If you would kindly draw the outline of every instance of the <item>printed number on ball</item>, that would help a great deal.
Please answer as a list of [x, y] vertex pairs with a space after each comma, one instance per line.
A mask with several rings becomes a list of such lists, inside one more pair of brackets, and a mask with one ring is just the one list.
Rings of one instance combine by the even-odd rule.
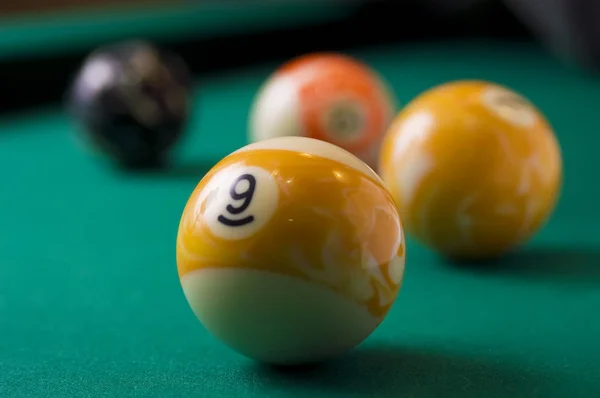
[[494, 88], [486, 91], [483, 95], [483, 102], [491, 111], [509, 122], [519, 126], [526, 127], [534, 125], [537, 119], [536, 113], [529, 102], [521, 96], [515, 93], [504, 89]]
[[269, 171], [261, 168], [241, 165], [231, 165], [216, 173], [202, 191], [196, 212], [203, 219], [204, 223], [214, 235], [227, 240], [237, 240], [247, 238], [259, 231], [273, 215], [277, 207], [279, 191], [277, 183]]

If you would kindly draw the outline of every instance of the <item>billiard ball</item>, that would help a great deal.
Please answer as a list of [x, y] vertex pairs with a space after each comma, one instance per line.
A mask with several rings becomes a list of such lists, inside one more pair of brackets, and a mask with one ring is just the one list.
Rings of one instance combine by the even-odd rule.
[[176, 244], [177, 265], [183, 291], [192, 310], [207, 330], [235, 351], [257, 361], [277, 365], [296, 365], [323, 361], [346, 352], [367, 338], [382, 321], [396, 299], [404, 275], [405, 251], [402, 225], [391, 196], [373, 170], [349, 152], [323, 141], [304, 137], [279, 137], [247, 145], [225, 157], [210, 170], [193, 191], [182, 214]]
[[373, 168], [377, 166], [377, 158], [382, 138], [396, 112], [396, 102], [390, 88], [374, 70], [358, 60], [342, 54], [328, 53], [315, 53], [302, 56], [286, 63], [273, 73], [258, 91], [251, 110], [249, 120], [249, 140], [253, 142], [281, 136], [303, 136], [322, 140], [336, 145], [351, 152]]
[[144, 41], [127, 41], [99, 48], [87, 57], [74, 79], [68, 98], [68, 107], [79, 126], [85, 140], [93, 148], [113, 158], [118, 165], [133, 168], [162, 165], [173, 146], [177, 143], [182, 135], [189, 116], [190, 89], [188, 68], [179, 57]]
[[408, 234], [449, 259], [478, 261], [496, 258], [524, 243], [547, 221], [553, 211], [558, 198], [562, 179], [562, 163], [559, 144], [550, 125], [541, 112], [527, 99], [510, 88], [495, 83], [482, 81], [454, 81], [429, 89], [410, 102], [397, 116], [391, 125], [382, 146], [380, 174], [395, 199]]

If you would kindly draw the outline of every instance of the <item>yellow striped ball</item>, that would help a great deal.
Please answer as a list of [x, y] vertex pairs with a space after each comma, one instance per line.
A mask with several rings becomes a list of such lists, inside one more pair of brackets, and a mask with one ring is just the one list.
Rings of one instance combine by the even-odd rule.
[[177, 241], [177, 264], [182, 287], [191, 309], [207, 330], [238, 353], [262, 362], [277, 364], [299, 364], [324, 360], [340, 355], [365, 340], [382, 321], [396, 299], [404, 275], [405, 247], [403, 228], [393, 199], [375, 172], [351, 153], [321, 140], [301, 137], [281, 137], [250, 144], [222, 159], [200, 182], [191, 195], [181, 218]]

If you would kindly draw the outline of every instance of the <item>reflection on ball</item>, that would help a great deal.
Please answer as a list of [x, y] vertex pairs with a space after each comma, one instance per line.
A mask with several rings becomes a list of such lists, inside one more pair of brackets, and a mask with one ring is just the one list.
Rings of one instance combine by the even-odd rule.
[[250, 141], [257, 141], [282, 136], [303, 136], [323, 140], [344, 148], [357, 156], [371, 166], [375, 166], [383, 136], [396, 111], [395, 101], [386, 83], [372, 70], [360, 62], [347, 56], [336, 54], [310, 54], [291, 61], [275, 72], [260, 89], [250, 116]]
[[396, 299], [404, 273], [405, 251], [402, 226], [392, 198], [377, 175], [364, 163], [346, 151], [323, 141], [300, 137], [282, 137], [250, 144], [224, 158], [202, 180], [191, 195], [182, 215], [177, 242], [177, 265], [184, 293], [194, 313], [208, 330], [231, 348], [250, 358], [274, 364], [297, 364], [323, 360], [339, 355], [360, 343], [380, 324]]
[[450, 257], [470, 259], [482, 259], [500, 255], [528, 239], [539, 229], [552, 213], [559, 194], [562, 176], [562, 165], [560, 149], [551, 127], [540, 112], [526, 99], [508, 88], [493, 83], [474, 81], [459, 81], [442, 85], [425, 92], [410, 103], [394, 120], [383, 144], [380, 161], [380, 174], [395, 198], [407, 231], [425, 244]]

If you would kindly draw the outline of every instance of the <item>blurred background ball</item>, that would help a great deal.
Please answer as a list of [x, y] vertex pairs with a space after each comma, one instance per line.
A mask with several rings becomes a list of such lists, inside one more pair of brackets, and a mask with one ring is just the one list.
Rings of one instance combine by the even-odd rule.
[[258, 141], [280, 136], [302, 136], [326, 141], [349, 151], [372, 167], [376, 165], [382, 138], [396, 111], [396, 104], [391, 90], [378, 74], [368, 66], [357, 60], [345, 55], [316, 53], [300, 57], [287, 63], [270, 76], [258, 93], [250, 113], [249, 134], [251, 141]]
[[68, 105], [87, 143], [109, 156], [119, 165], [134, 168], [161, 165], [184, 133], [190, 110], [190, 74], [184, 62], [176, 55], [159, 48], [148, 42], [132, 40], [98, 48], [87, 57], [76, 76], [69, 94]]
[[420, 95], [401, 111], [390, 127], [381, 155], [381, 174], [397, 203], [407, 232], [426, 245], [446, 256], [463, 259], [483, 259], [498, 256], [530, 238], [549, 217], [557, 200], [561, 183], [562, 167], [560, 149], [551, 127], [541, 113], [527, 99], [507, 88], [493, 83], [477, 81], [456, 81], [438, 86]]

